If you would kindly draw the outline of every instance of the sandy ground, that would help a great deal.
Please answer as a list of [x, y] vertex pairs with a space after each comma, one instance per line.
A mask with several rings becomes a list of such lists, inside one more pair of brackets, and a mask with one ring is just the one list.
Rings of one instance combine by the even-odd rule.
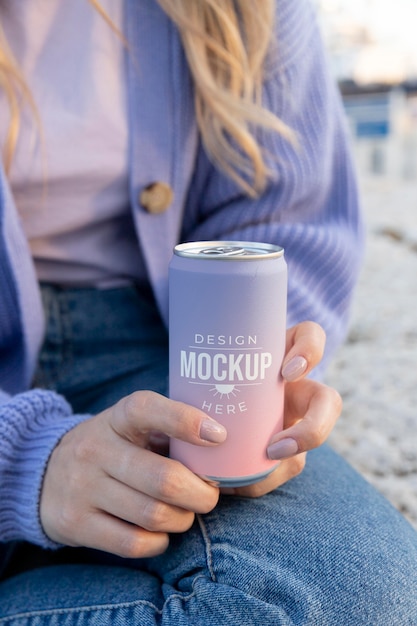
[[338, 353], [327, 376], [327, 382], [338, 389], [344, 400], [343, 414], [330, 438], [331, 444], [400, 510], [417, 529], [417, 181], [402, 183], [381, 178], [374, 178], [361, 181], [364, 211], [368, 235], [366, 258], [354, 301], [349, 337]]

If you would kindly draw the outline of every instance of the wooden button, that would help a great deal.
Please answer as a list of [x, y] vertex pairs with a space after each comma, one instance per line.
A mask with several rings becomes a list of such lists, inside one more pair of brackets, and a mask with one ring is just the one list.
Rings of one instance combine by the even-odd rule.
[[169, 185], [163, 182], [154, 182], [144, 188], [140, 194], [139, 201], [140, 205], [150, 214], [159, 214], [165, 212], [171, 204], [173, 199], [173, 190]]

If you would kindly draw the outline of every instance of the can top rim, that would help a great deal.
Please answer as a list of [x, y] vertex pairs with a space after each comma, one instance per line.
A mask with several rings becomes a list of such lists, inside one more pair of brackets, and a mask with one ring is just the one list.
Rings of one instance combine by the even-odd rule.
[[215, 260], [236, 260], [243, 261], [269, 258], [278, 258], [284, 256], [284, 249], [280, 246], [268, 243], [226, 240], [218, 240], [216, 241], [197, 241], [179, 244], [174, 247], [174, 254], [178, 256], [193, 258]]

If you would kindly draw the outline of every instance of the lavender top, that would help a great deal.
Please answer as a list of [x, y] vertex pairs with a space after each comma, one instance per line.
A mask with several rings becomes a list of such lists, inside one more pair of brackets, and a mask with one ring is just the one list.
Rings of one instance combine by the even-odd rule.
[[[115, 287], [144, 279], [145, 269], [138, 245], [130, 209], [128, 174], [128, 128], [124, 46], [122, 41], [91, 3], [81, 0], [64, 3], [60, 0], [32, 0], [28, 2], [0, 3], [0, 23], [41, 117], [41, 137], [34, 136], [34, 117], [31, 111], [24, 110], [8, 179], [40, 282], [71, 286]], [[117, 28], [123, 28], [124, 0], [101, 0], [101, 5]], [[0, 92], [0, 119], [8, 120], [9, 104], [6, 94]], [[4, 142], [8, 130], [6, 125], [0, 129], [0, 145]]]

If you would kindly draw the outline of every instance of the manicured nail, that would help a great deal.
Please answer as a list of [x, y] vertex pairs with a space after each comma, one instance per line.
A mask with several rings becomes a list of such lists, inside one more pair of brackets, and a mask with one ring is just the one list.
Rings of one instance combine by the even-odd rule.
[[200, 439], [213, 443], [220, 443], [224, 442], [227, 436], [227, 432], [224, 426], [213, 420], [209, 419], [205, 419], [201, 424], [200, 431]]
[[308, 366], [308, 362], [304, 357], [300, 356], [295, 356], [288, 362], [283, 366], [282, 370], [282, 374], [283, 378], [290, 382], [295, 380], [301, 376], [306, 370]]
[[279, 441], [270, 445], [267, 450], [268, 457], [272, 460], [277, 460], [284, 459], [290, 457], [294, 455], [298, 452], [298, 444], [294, 439], [288, 438]]

